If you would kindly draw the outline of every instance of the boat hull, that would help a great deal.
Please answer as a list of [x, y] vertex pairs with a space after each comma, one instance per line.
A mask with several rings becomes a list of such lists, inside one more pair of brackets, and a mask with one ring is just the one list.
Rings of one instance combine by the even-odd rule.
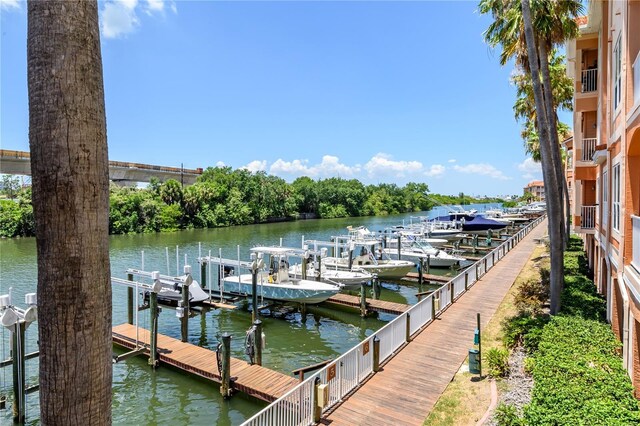
[[[337, 286], [320, 282], [316, 282], [305, 280], [296, 280], [285, 283], [269, 283], [267, 276], [260, 276], [258, 281], [257, 296], [272, 300], [310, 304], [315, 304], [320, 303], [339, 292], [340, 288]], [[237, 276], [232, 276], [224, 278], [224, 291], [228, 292], [248, 295], [252, 295], [252, 291], [251, 274], [244, 274], [240, 276], [240, 283]]]

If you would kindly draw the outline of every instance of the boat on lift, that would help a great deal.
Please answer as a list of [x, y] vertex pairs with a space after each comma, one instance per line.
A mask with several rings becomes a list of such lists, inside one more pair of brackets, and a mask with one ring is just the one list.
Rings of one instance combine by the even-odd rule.
[[[301, 250], [284, 247], [275, 247], [259, 246], [251, 249], [251, 253], [255, 253], [259, 266], [257, 272], [257, 296], [264, 299], [288, 302], [294, 302], [308, 304], [315, 304], [320, 303], [339, 292], [342, 287], [337, 283], [331, 283], [295, 278], [289, 272], [290, 265], [288, 257], [304, 255]], [[253, 294], [252, 287], [253, 273], [240, 273], [238, 269], [252, 269], [253, 263], [236, 260], [204, 257], [201, 261], [220, 264], [224, 265], [224, 275], [222, 281], [223, 289], [218, 288], [214, 290], [249, 296]]]
[[[342, 236], [334, 237], [335, 242], [345, 242], [349, 247], [337, 256], [323, 258], [324, 263], [328, 269], [337, 269], [350, 271], [359, 270], [363, 270], [371, 274], [375, 274], [381, 278], [399, 279], [405, 276], [415, 268], [415, 264], [411, 261], [391, 259], [384, 251], [379, 240], [368, 238], [369, 232], [366, 228], [358, 227], [360, 228], [348, 228], [350, 232], [350, 236]], [[358, 254], [354, 256], [357, 251]]]
[[419, 263], [420, 261], [428, 262], [430, 267], [451, 267], [457, 265], [466, 260], [465, 258], [448, 253], [444, 250], [439, 249], [419, 240], [406, 240], [401, 243], [400, 250], [398, 252], [397, 241], [391, 243], [388, 247], [384, 249], [385, 253], [392, 259], [405, 259]]

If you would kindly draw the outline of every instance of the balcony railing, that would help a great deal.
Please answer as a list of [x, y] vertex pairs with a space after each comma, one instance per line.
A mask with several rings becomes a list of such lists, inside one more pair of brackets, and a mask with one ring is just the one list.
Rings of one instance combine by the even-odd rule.
[[636, 270], [640, 271], [640, 217], [636, 216], [631, 216], [632, 220], [633, 227], [632, 236], [633, 247], [632, 256], [632, 264]]
[[583, 138], [583, 145], [581, 161], [586, 161], [590, 162], [596, 149], [597, 142], [597, 138]]
[[640, 51], [638, 54], [633, 65], [633, 76], [634, 98], [633, 96], [634, 101], [634, 105], [640, 104]]
[[582, 70], [582, 88], [581, 92], [583, 93], [597, 91], [597, 69]]
[[581, 229], [594, 229], [596, 220], [595, 221], [596, 215], [596, 206], [581, 206]]

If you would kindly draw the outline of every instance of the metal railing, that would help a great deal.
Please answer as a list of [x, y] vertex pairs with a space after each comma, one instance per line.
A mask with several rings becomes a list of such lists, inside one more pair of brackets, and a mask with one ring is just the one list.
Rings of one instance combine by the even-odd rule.
[[632, 234], [632, 265], [636, 270], [640, 272], [640, 217], [631, 215], [633, 227]]
[[[452, 291], [456, 298], [461, 296], [488, 270], [545, 218], [542, 216], [532, 222], [474, 264], [434, 292], [391, 321], [372, 335], [325, 367], [310, 376], [304, 381], [246, 421], [243, 426], [281, 425], [285, 426], [310, 425], [314, 423], [313, 414], [316, 404], [314, 388], [318, 384], [329, 384], [329, 396], [327, 405], [322, 408], [322, 412], [326, 412], [341, 401], [348, 394], [361, 385], [370, 375], [374, 374], [374, 361], [373, 357], [375, 341], [379, 341], [379, 359], [380, 365], [394, 356], [407, 342], [407, 325], [411, 337], [428, 326], [434, 319], [433, 312], [437, 318], [452, 302]], [[332, 371], [331, 378], [328, 371]]]
[[582, 70], [582, 88], [581, 92], [583, 93], [597, 91], [597, 69]]
[[583, 138], [583, 142], [582, 153], [581, 161], [585, 161], [589, 162], [592, 161], [593, 156], [595, 152], [597, 143], [597, 138]]
[[581, 206], [581, 229], [594, 229], [596, 221], [596, 206]]

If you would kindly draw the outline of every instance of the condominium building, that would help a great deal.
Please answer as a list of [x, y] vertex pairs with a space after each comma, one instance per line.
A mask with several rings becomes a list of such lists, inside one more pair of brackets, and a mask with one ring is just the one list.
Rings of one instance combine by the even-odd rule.
[[535, 196], [538, 201], [545, 201], [544, 181], [533, 181], [526, 185], [523, 190], [524, 194], [530, 193]]
[[575, 82], [573, 126], [573, 137], [563, 142], [568, 154], [567, 176], [570, 187], [571, 210], [573, 230], [582, 236], [598, 290], [607, 298], [607, 317], [615, 334], [623, 344], [623, 361], [636, 390], [636, 397], [640, 397], [640, 1], [589, 1], [587, 17], [579, 19], [581, 35], [567, 44], [567, 73]]

